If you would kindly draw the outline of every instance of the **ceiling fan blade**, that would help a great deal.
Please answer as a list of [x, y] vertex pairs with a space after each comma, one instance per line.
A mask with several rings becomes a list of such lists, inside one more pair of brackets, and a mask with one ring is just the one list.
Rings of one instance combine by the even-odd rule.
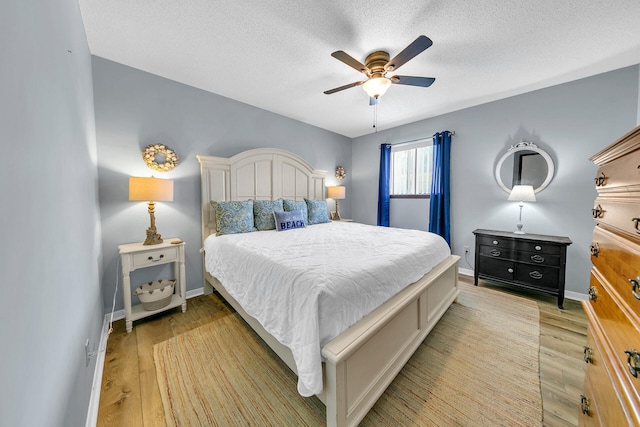
[[414, 86], [427, 87], [431, 86], [435, 82], [435, 78], [420, 77], [406, 76], [400, 76], [396, 75], [390, 78], [392, 83], [397, 84]]
[[337, 59], [353, 68], [359, 72], [369, 75], [370, 71], [366, 66], [343, 51], [339, 50], [332, 53], [331, 56]]
[[324, 94], [331, 94], [350, 88], [357, 86], [358, 86], [364, 83], [364, 81], [357, 81], [359, 82], [354, 82], [346, 85], [335, 88], [330, 90], [324, 91]]
[[421, 35], [402, 51], [398, 54], [385, 65], [385, 70], [389, 72], [394, 71], [419, 54], [431, 46], [433, 43], [428, 37]]

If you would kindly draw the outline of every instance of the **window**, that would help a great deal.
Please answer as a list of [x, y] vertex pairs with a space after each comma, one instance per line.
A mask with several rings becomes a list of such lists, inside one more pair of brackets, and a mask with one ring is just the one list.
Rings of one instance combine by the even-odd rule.
[[431, 188], [433, 161], [433, 149], [432, 140], [428, 139], [409, 145], [403, 145], [396, 148], [392, 146], [391, 161], [391, 174], [390, 191], [391, 197], [429, 197]]

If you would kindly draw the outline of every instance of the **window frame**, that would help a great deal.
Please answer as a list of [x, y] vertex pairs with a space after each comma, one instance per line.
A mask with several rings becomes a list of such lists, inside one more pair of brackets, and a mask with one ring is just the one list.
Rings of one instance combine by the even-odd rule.
[[[424, 194], [393, 194], [394, 174], [394, 168], [393, 153], [396, 152], [414, 150], [417, 155], [417, 148], [433, 146], [433, 138], [429, 137], [424, 139], [416, 140], [415, 142], [398, 144], [391, 146], [390, 178], [389, 180], [390, 198], [405, 199], [430, 199], [430, 193]], [[414, 164], [414, 182], [417, 178], [417, 173], [418, 165], [417, 167], [417, 160]], [[433, 170], [433, 163], [431, 166], [431, 170]]]

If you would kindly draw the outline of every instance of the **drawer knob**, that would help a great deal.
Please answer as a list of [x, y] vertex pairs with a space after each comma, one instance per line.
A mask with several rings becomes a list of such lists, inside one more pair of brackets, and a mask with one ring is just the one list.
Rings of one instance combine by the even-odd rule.
[[494, 245], [498, 245], [500, 243], [496, 240], [492, 240], [494, 241], [492, 242]]
[[586, 363], [593, 363], [593, 354], [592, 350], [590, 346], [584, 346], [584, 351], [583, 358]]
[[603, 186], [604, 186], [607, 178], [604, 173], [605, 172], [601, 172], [601, 175], [596, 177], [594, 180], [595, 182], [596, 187]]
[[602, 205], [598, 205], [598, 206], [592, 209], [592, 216], [594, 219], [601, 218], [603, 217], [604, 211], [601, 206]]
[[582, 413], [586, 415], [590, 415], [590, 413], [589, 400], [587, 396], [583, 395], [581, 395], [581, 409]]
[[498, 250], [494, 249], [493, 248], [490, 252], [491, 255], [495, 257], [497, 257], [501, 255], [501, 252]]
[[598, 293], [596, 288], [592, 286], [593, 287], [590, 287], [588, 291], [589, 299], [593, 301], [597, 300]]
[[148, 259], [148, 260], [153, 262], [157, 262], [163, 259], [164, 257], [164, 255], [162, 254], [156, 259], [154, 259], [153, 256], [149, 256]]
[[597, 242], [593, 242], [590, 247], [591, 255], [597, 257], [599, 253], [599, 245]]
[[640, 300], [640, 293], [638, 293], [638, 290], [640, 286], [640, 277], [635, 278], [637, 279], [629, 279], [630, 284], [631, 282], [632, 288], [632, 293], [635, 298], [639, 300]]
[[631, 221], [635, 223], [635, 229], [638, 234], [640, 234], [640, 230], [639, 228], [640, 218], [632, 218], [632, 220]]
[[513, 273], [514, 269], [513, 271], [513, 268], [508, 268], [508, 272], [511, 273]]
[[638, 370], [640, 369], [640, 354], [634, 349], [630, 350], [625, 350], [624, 352], [627, 356], [627, 363], [629, 371], [633, 376], [637, 378], [638, 374]]
[[530, 272], [529, 275], [532, 278], [538, 280], [543, 278], [543, 274], [539, 272], [534, 270], [535, 271]]
[[535, 245], [535, 250], [539, 251], [542, 250], [542, 247], [538, 245], [536, 247]]
[[533, 255], [530, 257], [533, 262], [538, 263], [543, 263], [545, 258], [537, 254], [535, 255]]

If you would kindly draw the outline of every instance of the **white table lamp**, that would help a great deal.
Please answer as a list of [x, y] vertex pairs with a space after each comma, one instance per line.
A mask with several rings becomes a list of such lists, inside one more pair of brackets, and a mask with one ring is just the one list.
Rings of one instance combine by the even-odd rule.
[[536, 198], [533, 186], [529, 185], [515, 185], [512, 189], [510, 194], [508, 198], [509, 201], [519, 201], [519, 209], [520, 207], [519, 219], [517, 225], [517, 230], [513, 233], [520, 234], [525, 234], [522, 230], [523, 225], [522, 220], [522, 210], [524, 203], [522, 202], [536, 202]]

